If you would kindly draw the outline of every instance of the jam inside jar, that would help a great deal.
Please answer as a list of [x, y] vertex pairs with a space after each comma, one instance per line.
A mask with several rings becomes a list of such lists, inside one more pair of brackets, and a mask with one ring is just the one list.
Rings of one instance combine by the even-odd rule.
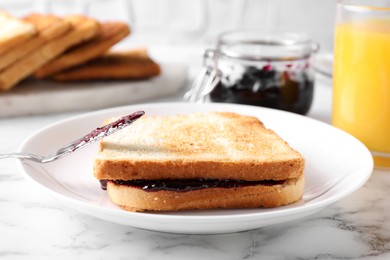
[[219, 75], [219, 80], [209, 95], [211, 102], [223, 102], [245, 104], [279, 109], [305, 115], [309, 110], [312, 102], [314, 89], [314, 74], [311, 60], [313, 53], [319, 48], [306, 36], [301, 34], [285, 33], [262, 34], [258, 32], [238, 31], [223, 34], [219, 37], [217, 49], [212, 51], [213, 55], [205, 56], [205, 59], [212, 59], [212, 65]]

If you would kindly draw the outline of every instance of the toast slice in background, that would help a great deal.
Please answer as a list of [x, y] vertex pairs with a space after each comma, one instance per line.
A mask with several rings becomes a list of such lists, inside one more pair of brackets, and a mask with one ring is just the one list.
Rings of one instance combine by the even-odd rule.
[[15, 45], [7, 51], [1, 55], [0, 60], [0, 71], [2, 70], [16, 61], [37, 49], [47, 42], [63, 34], [67, 31], [71, 29], [70, 23], [66, 22], [62, 19], [52, 15], [46, 15], [32, 14], [23, 19], [25, 21], [36, 27], [37, 34], [27, 41], [21, 42]]
[[79, 15], [72, 15], [64, 17], [64, 20], [68, 22], [72, 25], [72, 29], [65, 34], [46, 45], [41, 49], [41, 52], [44, 57], [47, 57], [47, 62], [43, 63], [45, 64], [54, 59], [63, 53], [70, 48], [76, 45], [89, 40], [99, 34], [100, 30], [100, 26], [98, 22], [94, 19]]
[[[81, 16], [69, 16], [62, 19], [63, 23], [69, 25], [69, 28], [63, 33], [59, 35], [51, 34], [51, 36], [56, 35], [45, 43], [22, 58], [13, 63], [8, 67], [3, 70], [0, 74], [0, 90], [8, 90], [27, 77], [31, 75], [39, 68], [62, 53], [69, 48], [91, 38], [97, 34], [99, 29], [97, 22], [91, 22], [94, 20]], [[34, 15], [34, 17], [27, 17], [26, 20], [40, 20], [43, 24], [48, 17], [45, 15]], [[53, 17], [49, 16], [49, 20]]]
[[[273, 131], [266, 128], [257, 118], [224, 112], [210, 112], [171, 116], [145, 116], [136, 121], [133, 125], [103, 139], [100, 143], [100, 148], [94, 163], [94, 174], [97, 179], [107, 183], [107, 191], [113, 202], [128, 210], [171, 210], [211, 208], [261, 207], [274, 207], [295, 202], [302, 196], [304, 184], [304, 158]], [[189, 185], [184, 185], [184, 190], [176, 189], [184, 181], [189, 181]], [[163, 182], [162, 189], [155, 189], [160, 185], [156, 182]], [[233, 182], [232, 186], [226, 187], [228, 182]]]
[[105, 22], [101, 24], [101, 29], [100, 33], [90, 40], [81, 44], [77, 45], [70, 49], [65, 53], [52, 61], [48, 63], [35, 72], [34, 76], [37, 78], [43, 78], [48, 77], [56, 73], [67, 69], [84, 63], [100, 56], [110, 49], [111, 47], [124, 38], [130, 33], [130, 29], [128, 25], [124, 23], [120, 22]]
[[10, 15], [5, 12], [0, 12], [0, 54], [4, 53], [10, 48], [20, 43], [25, 41], [35, 35], [37, 31], [33, 24], [28, 23]]
[[53, 80], [64, 81], [75, 81], [109, 79], [142, 79], [154, 76], [159, 75], [161, 71], [160, 66], [150, 58], [145, 48], [136, 49], [127, 51], [111, 51], [85, 64], [71, 68], [67, 70], [58, 73], [52, 76]]

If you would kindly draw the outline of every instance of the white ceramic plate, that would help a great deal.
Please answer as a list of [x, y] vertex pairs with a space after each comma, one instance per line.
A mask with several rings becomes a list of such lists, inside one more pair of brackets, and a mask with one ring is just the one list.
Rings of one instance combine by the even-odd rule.
[[26, 140], [19, 151], [40, 154], [49, 154], [65, 144], [100, 126], [103, 119], [113, 116], [120, 116], [142, 109], [149, 115], [161, 115], [193, 112], [198, 111], [230, 111], [259, 117], [267, 127], [273, 129], [293, 147], [302, 153], [306, 160], [306, 184], [304, 199], [292, 205], [270, 209], [246, 209], [190, 211], [163, 213], [141, 213], [127, 212], [112, 204], [108, 198], [105, 191], [101, 190], [99, 183], [93, 176], [92, 169], [93, 158], [97, 151], [97, 144], [85, 148], [69, 156], [55, 162], [47, 164], [39, 164], [27, 161], [21, 161], [19, 165], [24, 176], [68, 206], [95, 217], [117, 223], [144, 229], [166, 232], [183, 233], [222, 233], [248, 230], [302, 218], [317, 212], [347, 196], [363, 185], [370, 177], [373, 167], [372, 157], [364, 145], [348, 134], [329, 125], [306, 117], [286, 112], [258, 107], [228, 104], [210, 104], [198, 105], [182, 103], [168, 103], [164, 104], [142, 104], [105, 110], [74, 117], [49, 126], [39, 131]]

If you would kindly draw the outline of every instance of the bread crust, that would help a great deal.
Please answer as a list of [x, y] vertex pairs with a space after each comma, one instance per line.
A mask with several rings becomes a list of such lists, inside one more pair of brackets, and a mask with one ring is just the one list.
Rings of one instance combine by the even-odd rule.
[[98, 80], [101, 79], [141, 79], [155, 76], [160, 74], [160, 66], [148, 56], [146, 49], [142, 48], [143, 49], [137, 49], [126, 51], [112, 51], [84, 64], [69, 69], [58, 73], [52, 76], [53, 80], [64, 81]]
[[34, 76], [37, 78], [45, 78], [64, 70], [84, 63], [100, 56], [106, 52], [110, 48], [131, 33], [128, 25], [122, 22], [105, 22], [100, 24], [100, 29], [98, 34], [90, 40], [78, 45], [74, 46], [66, 52], [60, 56], [43, 66], [35, 72]]
[[5, 12], [0, 12], [0, 54], [2, 54], [15, 45], [25, 41], [34, 36], [37, 32], [35, 27], [31, 24], [14, 17]]
[[230, 162], [207, 160], [191, 160], [183, 158], [178, 158], [174, 160], [145, 161], [117, 160], [98, 159], [94, 161], [94, 169], [95, 177], [100, 180], [106, 179], [111, 180], [121, 179], [121, 180], [144, 179], [188, 179], [202, 178], [219, 179], [237, 179], [250, 181], [263, 180], [284, 180], [290, 178], [296, 178], [301, 175], [304, 169], [304, 161], [300, 158], [294, 158], [280, 161], [272, 160], [261, 162], [257, 162], [253, 160]]
[[113, 182], [107, 182], [107, 191], [110, 198], [113, 202], [128, 211], [164, 211], [219, 208], [250, 208], [267, 207], [265, 208], [277, 207], [293, 203], [301, 199], [304, 188], [304, 176], [303, 174], [297, 178], [288, 180], [283, 184], [275, 185], [271, 186], [259, 185], [235, 188], [208, 188], [183, 192], [171, 191], [145, 191], [139, 188], [123, 185], [118, 185]]
[[27, 41], [21, 42], [18, 43], [1, 55], [0, 64], [0, 71], [20, 59], [30, 54], [47, 42], [63, 34], [71, 28], [70, 24], [62, 19], [52, 15], [47, 15], [43, 16], [38, 14], [31, 14], [23, 19], [23, 21], [29, 23], [35, 27], [37, 31], [36, 35]]

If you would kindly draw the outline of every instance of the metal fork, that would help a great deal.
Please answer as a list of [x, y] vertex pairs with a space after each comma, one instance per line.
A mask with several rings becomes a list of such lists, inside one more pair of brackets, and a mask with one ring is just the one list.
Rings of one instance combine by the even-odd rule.
[[184, 95], [183, 99], [192, 103], [203, 103], [211, 92], [213, 90], [220, 80], [219, 73], [214, 63], [215, 50], [206, 50], [204, 54], [204, 63], [202, 68], [199, 74], [193, 83], [190, 89]]
[[53, 154], [48, 156], [43, 156], [34, 154], [26, 153], [16, 153], [0, 154], [0, 159], [11, 158], [24, 159], [34, 161], [40, 163], [48, 163], [68, 155], [73, 152], [101, 139], [114, 133], [130, 125], [139, 118], [146, 113], [143, 111], [139, 111], [122, 117], [114, 122], [98, 128], [94, 130], [82, 137], [61, 148]]

